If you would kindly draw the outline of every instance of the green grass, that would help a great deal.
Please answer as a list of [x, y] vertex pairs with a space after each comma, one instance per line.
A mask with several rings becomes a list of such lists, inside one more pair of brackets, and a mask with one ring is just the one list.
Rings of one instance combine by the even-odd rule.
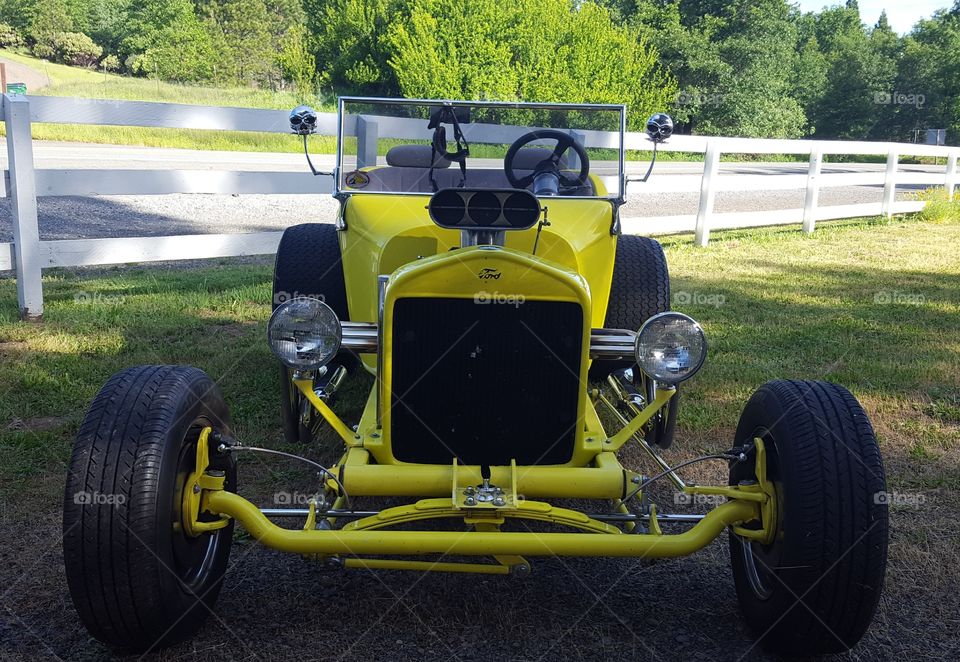
[[[862, 400], [877, 429], [893, 486], [960, 488], [960, 255], [960, 220], [933, 222], [908, 219], [889, 222], [866, 220], [823, 224], [812, 237], [787, 228], [715, 233], [708, 249], [693, 248], [687, 235], [663, 239], [673, 278], [674, 307], [702, 320], [712, 347], [704, 371], [685, 386], [678, 452], [721, 448], [730, 443], [741, 407], [752, 390], [770, 378], [820, 378], [845, 384]], [[137, 267], [91, 272], [49, 271], [44, 276], [46, 307], [43, 323], [18, 322], [14, 281], [0, 278], [0, 485], [16, 485], [60, 475], [85, 408], [103, 382], [116, 370], [136, 364], [181, 363], [198, 365], [218, 380], [231, 406], [237, 434], [251, 444], [277, 444], [281, 433], [275, 389], [275, 363], [263, 339], [270, 310], [270, 266], [239, 266], [225, 259], [219, 266], [188, 270]], [[348, 418], [357, 415], [363, 397], [361, 384], [341, 404]]]
[[[287, 91], [277, 92], [252, 88], [229, 88], [179, 84], [105, 73], [87, 69], [51, 63], [7, 50], [0, 49], [0, 56], [31, 67], [45, 74], [51, 83], [46, 87], [28, 92], [42, 96], [61, 96], [85, 98], [164, 102], [203, 105], [287, 110], [302, 103], [310, 104], [322, 111], [331, 112], [336, 109], [332, 99], [313, 95], [302, 95]], [[39, 124], [34, 126], [33, 135], [35, 139], [111, 144], [234, 151], [296, 152], [301, 149], [300, 143], [289, 135], [277, 134], [129, 127]], [[331, 137], [316, 137], [311, 146], [319, 153], [332, 153], [336, 142]], [[0, 135], [5, 135], [4, 127], [0, 124]]]
[[301, 103], [308, 103], [320, 109], [329, 110], [335, 109], [332, 100], [311, 95], [302, 95], [287, 91], [275, 91], [244, 87], [215, 87], [172, 83], [156, 80], [105, 73], [89, 69], [56, 64], [0, 48], [0, 56], [35, 69], [49, 77], [50, 85], [39, 90], [29, 90], [29, 94], [88, 98], [181, 103], [198, 105], [229, 106], [274, 109], [288, 109]]

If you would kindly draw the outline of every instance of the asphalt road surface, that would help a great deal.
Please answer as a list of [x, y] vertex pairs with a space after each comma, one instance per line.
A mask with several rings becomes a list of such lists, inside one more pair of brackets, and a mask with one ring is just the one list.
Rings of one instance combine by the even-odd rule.
[[[329, 221], [335, 217], [336, 203], [330, 196], [319, 192], [324, 187], [318, 178], [318, 195], [254, 195], [234, 196], [210, 195], [115, 196], [39, 198], [40, 235], [44, 239], [88, 238], [269, 231], [304, 222]], [[302, 154], [220, 152], [46, 142], [33, 144], [37, 168], [248, 170], [303, 172], [307, 169]], [[658, 192], [667, 177], [682, 176], [697, 178], [702, 172], [702, 162], [661, 162], [649, 182], [631, 184], [628, 193], [629, 201], [622, 211], [623, 217], [666, 216], [696, 213], [699, 192]], [[715, 203], [716, 212], [757, 211], [797, 208], [803, 205], [803, 189], [774, 191], [718, 192]], [[882, 185], [823, 188], [820, 195], [820, 206], [878, 202], [882, 195]], [[806, 174], [806, 163], [754, 163], [721, 163], [721, 175], [747, 174], [756, 175]], [[884, 164], [825, 164], [823, 172], [883, 172]], [[0, 197], [0, 241], [12, 240], [10, 200]], [[942, 172], [943, 166], [900, 166], [905, 171]], [[314, 161], [318, 168], [332, 168], [333, 156], [318, 155]], [[643, 174], [647, 163], [627, 163], [630, 174]], [[897, 190], [900, 198], [924, 187], [907, 185]], [[0, 149], [0, 169], [6, 169], [6, 149]]]

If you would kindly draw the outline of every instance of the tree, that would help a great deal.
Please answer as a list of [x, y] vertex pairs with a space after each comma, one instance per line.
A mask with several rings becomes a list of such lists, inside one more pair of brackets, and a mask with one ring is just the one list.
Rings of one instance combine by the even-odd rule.
[[134, 73], [177, 81], [207, 81], [213, 79], [213, 65], [217, 61], [211, 38], [196, 15], [191, 0], [139, 0], [133, 7], [130, 16], [130, 34], [122, 43], [121, 51], [126, 57], [126, 66]]
[[[34, 41], [47, 43], [54, 33], [72, 31], [74, 27], [73, 17], [68, 9], [68, 5], [58, 0], [35, 0], [32, 7], [32, 18], [29, 28], [29, 35]], [[43, 57], [45, 55], [37, 55]]]
[[96, 42], [112, 53], [118, 52], [124, 39], [128, 36], [129, 28], [129, 18], [131, 10], [132, 0], [91, 0], [87, 3], [85, 20], [87, 25], [85, 32]]
[[331, 87], [343, 94], [392, 96], [399, 93], [395, 75], [388, 62], [391, 52], [388, 36], [389, 26], [407, 22], [407, 0], [304, 0], [308, 28], [320, 75], [319, 82], [323, 87]]
[[761, 137], [797, 137], [807, 132], [807, 118], [796, 96], [797, 67], [812, 65], [810, 58], [800, 64], [796, 48], [798, 39], [797, 16], [785, 0], [732, 0], [669, 0], [665, 2], [640, 4], [634, 19], [660, 52], [664, 66], [677, 77], [679, 91], [672, 109], [679, 121], [696, 132]]
[[814, 103], [812, 113], [815, 118], [816, 136], [823, 138], [863, 139], [887, 137], [888, 124], [883, 121], [891, 101], [896, 74], [899, 45], [897, 36], [890, 29], [884, 17], [871, 34], [866, 31], [861, 21], [855, 2], [848, 2], [846, 6], [827, 8], [815, 17], [816, 35], [828, 64], [827, 84], [819, 101]]
[[275, 59], [270, 30], [270, 19], [264, 0], [213, 0], [206, 5], [207, 13], [206, 26], [220, 55], [217, 76], [241, 84], [257, 84], [267, 80]]
[[301, 25], [292, 26], [280, 39], [280, 49], [277, 60], [285, 80], [293, 82], [299, 92], [305, 94], [311, 92], [316, 78], [316, 65], [307, 43], [308, 35], [305, 27]]
[[393, 24], [389, 37], [393, 55], [389, 61], [403, 95], [419, 97], [547, 101], [628, 103], [634, 127], [642, 123], [648, 113], [662, 109], [675, 92], [675, 83], [657, 64], [656, 53], [633, 28], [614, 26], [608, 10], [588, 0], [540, 0], [537, 12], [528, 12], [524, 7], [491, 0], [471, 0], [470, 4], [452, 0], [413, 0], [407, 22]]
[[949, 11], [941, 10], [928, 20], [920, 21], [904, 41], [903, 54], [896, 83], [897, 91], [901, 91], [909, 102], [912, 94], [913, 103], [903, 105], [898, 124], [898, 130], [906, 134], [910, 129], [947, 128], [948, 140], [952, 145], [960, 142], [960, 1]]

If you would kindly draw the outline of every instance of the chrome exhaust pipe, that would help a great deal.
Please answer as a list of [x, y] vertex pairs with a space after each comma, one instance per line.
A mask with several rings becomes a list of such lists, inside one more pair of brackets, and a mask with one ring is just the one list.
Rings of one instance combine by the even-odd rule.
[[315, 386], [315, 391], [318, 397], [325, 402], [329, 403], [344, 381], [348, 373], [347, 367], [338, 364], [332, 372], [327, 372], [326, 375], [321, 376], [321, 382]]

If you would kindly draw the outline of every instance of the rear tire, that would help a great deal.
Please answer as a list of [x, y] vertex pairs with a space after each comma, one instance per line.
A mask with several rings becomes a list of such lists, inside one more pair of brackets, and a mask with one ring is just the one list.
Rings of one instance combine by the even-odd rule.
[[[887, 555], [888, 525], [884, 471], [880, 452], [869, 419], [853, 395], [839, 385], [814, 381], [772, 381], [757, 390], [744, 408], [736, 434], [736, 445], [745, 445], [760, 436], [768, 450], [768, 473], [778, 495], [777, 538], [770, 546], [747, 542], [730, 532], [730, 553], [737, 595], [745, 618], [764, 646], [775, 652], [797, 656], [837, 653], [853, 647], [864, 634], [874, 615], [882, 589]], [[752, 460], [732, 466], [730, 484], [755, 478]]]
[[[184, 640], [200, 629], [216, 602], [225, 573], [232, 540], [233, 522], [221, 529], [195, 537], [186, 536], [181, 527], [181, 500], [186, 478], [195, 468], [195, 450], [200, 431], [208, 426], [225, 434], [229, 433], [229, 412], [215, 383], [199, 369], [183, 366], [143, 366], [126, 370], [112, 376], [92, 402], [75, 441], [65, 493], [63, 524], [64, 563], [69, 590], [78, 614], [90, 633], [104, 643], [136, 652], [157, 649]], [[236, 491], [236, 466], [232, 457], [212, 456], [211, 467], [225, 472], [227, 490]]]
[[[274, 309], [286, 301], [298, 297], [310, 297], [319, 299], [331, 307], [341, 321], [349, 321], [344, 275], [337, 228], [330, 224], [313, 223], [291, 226], [285, 230], [278, 247], [275, 264], [272, 301]], [[289, 443], [308, 444], [314, 439], [313, 431], [319, 423], [313, 408], [306, 406], [304, 398], [291, 382], [291, 371], [281, 364], [278, 369], [284, 433], [285, 438]], [[342, 351], [333, 361], [349, 367], [355, 365], [357, 359], [347, 351]]]

